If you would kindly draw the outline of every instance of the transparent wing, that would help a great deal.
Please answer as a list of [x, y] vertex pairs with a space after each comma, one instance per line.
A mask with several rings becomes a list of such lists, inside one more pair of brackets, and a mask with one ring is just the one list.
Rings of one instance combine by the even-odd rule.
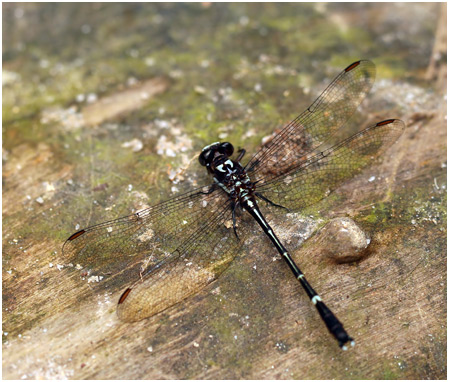
[[305, 159], [305, 155], [311, 152], [331, 137], [353, 114], [371, 88], [375, 78], [375, 66], [371, 61], [361, 60], [350, 65], [338, 75], [309, 108], [288, 124], [267, 144], [256, 153], [245, 167], [250, 177], [257, 173], [258, 178], [268, 180], [293, 168]]
[[144, 258], [145, 254], [151, 257], [150, 261], [158, 262], [164, 258], [166, 253], [172, 253], [182, 242], [183, 238], [187, 237], [194, 231], [204, 216], [213, 215], [217, 207], [223, 205], [227, 200], [221, 192], [217, 192], [214, 185], [196, 189], [128, 216], [89, 227], [81, 230], [70, 236], [63, 246], [63, 258], [66, 263], [80, 264], [92, 270], [107, 273], [113, 273], [122, 269], [128, 263], [135, 261], [135, 255], [140, 253], [140, 259]]
[[[238, 229], [239, 241], [235, 236], [230, 219], [230, 206], [228, 202], [215, 214], [204, 219], [202, 224], [185, 240], [181, 246], [174, 251], [173, 255], [149, 270], [133, 285], [124, 291], [118, 303], [117, 312], [120, 319], [124, 321], [136, 321], [151, 316], [168, 308], [200, 290], [214, 280], [225, 270], [236, 255], [246, 236], [254, 224], [248, 213], [240, 216]], [[246, 220], [243, 225], [241, 219]]]
[[261, 181], [258, 185], [258, 192], [271, 201], [295, 211], [313, 205], [323, 198], [345, 181], [356, 175], [365, 167], [378, 157], [392, 144], [400, 137], [406, 125], [400, 120], [392, 119], [380, 122], [350, 137], [336, 145], [317, 154], [298, 164], [287, 173], [267, 181]]
[[[104, 274], [110, 274], [109, 281], [115, 279], [114, 288], [123, 288], [124, 283], [129, 284], [131, 277], [139, 280], [123, 293], [117, 312], [120, 318], [126, 321], [136, 321], [155, 314], [173, 305], [201, 289], [219, 276], [235, 257], [243, 241], [236, 239], [233, 229], [229, 197], [222, 191], [212, 186], [197, 189], [131, 215], [83, 229], [70, 236], [63, 246], [63, 256], [66, 262], [79, 263], [85, 268]], [[243, 238], [253, 221], [248, 221], [244, 230], [241, 220], [248, 217], [239, 215], [238, 227], [239, 237]], [[140, 279], [135, 268], [135, 264], [144, 264]], [[109, 286], [111, 282], [106, 281], [103, 286]]]

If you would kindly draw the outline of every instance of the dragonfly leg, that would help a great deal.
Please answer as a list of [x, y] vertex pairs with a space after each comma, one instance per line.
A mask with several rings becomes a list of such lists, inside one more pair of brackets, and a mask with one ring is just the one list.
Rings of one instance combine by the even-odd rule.
[[235, 213], [237, 206], [237, 202], [236, 204], [233, 200], [231, 206], [232, 211], [232, 215], [233, 227], [234, 232], [237, 239], [238, 241], [239, 239], [239, 237], [237, 233], [236, 224], [236, 218]]
[[286, 210], [289, 211], [289, 209], [288, 208], [281, 205], [279, 205], [273, 202], [267, 198], [262, 195], [261, 193], [255, 192], [255, 195], [261, 199], [265, 201], [269, 204], [275, 207], [281, 208]]
[[243, 157], [245, 155], [246, 151], [245, 149], [240, 149], [238, 152], [239, 154], [236, 159], [237, 162], [241, 162], [240, 161]]
[[214, 190], [215, 192], [216, 187], [215, 183], [213, 184], [212, 184], [208, 191], [199, 191], [198, 194], [207, 195], [211, 194]]

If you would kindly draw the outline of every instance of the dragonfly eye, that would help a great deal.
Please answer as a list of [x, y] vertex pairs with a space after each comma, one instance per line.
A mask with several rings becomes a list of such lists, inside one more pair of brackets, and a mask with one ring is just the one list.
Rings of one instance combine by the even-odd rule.
[[[200, 155], [199, 158], [199, 162], [202, 166], [206, 166], [209, 161], [210, 163], [210, 159], [212, 150], [208, 149], [210, 150], [203, 151]], [[215, 151], [214, 149], [213, 151]]]
[[229, 157], [233, 154], [234, 150], [234, 148], [232, 144], [228, 142], [224, 142], [220, 145], [219, 152], [225, 154]]
[[199, 161], [202, 166], [205, 166], [212, 161], [213, 158], [215, 153], [219, 148], [222, 144], [219, 142], [215, 142], [203, 148], [201, 153], [199, 157]]

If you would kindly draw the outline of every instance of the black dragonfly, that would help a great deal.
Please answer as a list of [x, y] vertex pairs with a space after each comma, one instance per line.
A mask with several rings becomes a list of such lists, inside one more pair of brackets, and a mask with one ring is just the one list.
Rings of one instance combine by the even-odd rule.
[[140, 320], [157, 314], [200, 290], [218, 277], [235, 257], [246, 236], [253, 231], [255, 222], [260, 226], [276, 248], [302, 286], [332, 335], [346, 351], [348, 343], [354, 346], [354, 340], [348, 335], [343, 326], [314, 290], [264, 217], [262, 204], [294, 212], [318, 202], [345, 181], [357, 174], [381, 154], [400, 137], [405, 127], [404, 123], [397, 119], [384, 120], [353, 135], [337, 144], [329, 146], [329, 139], [353, 114], [372, 86], [375, 76], [375, 66], [371, 61], [363, 60], [353, 63], [341, 72], [314, 102], [302, 113], [288, 124], [254, 155], [244, 167], [240, 162], [246, 151], [240, 150], [236, 159], [231, 159], [234, 149], [230, 142], [217, 142], [205, 147], [199, 157], [199, 161], [213, 178], [213, 182], [128, 216], [82, 229], [69, 237], [63, 247], [63, 257], [73, 263], [78, 263], [91, 268], [97, 266], [101, 257], [111, 263], [110, 270], [117, 272], [138, 257], [146, 260], [146, 266], [137, 281], [125, 290], [118, 301], [117, 314], [120, 319], [128, 322]]

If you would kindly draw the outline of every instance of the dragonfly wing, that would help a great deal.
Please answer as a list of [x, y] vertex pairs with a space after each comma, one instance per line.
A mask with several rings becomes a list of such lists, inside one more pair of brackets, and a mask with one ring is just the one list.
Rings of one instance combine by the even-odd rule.
[[245, 168], [251, 177], [253, 172], [257, 174], [258, 178], [268, 180], [280, 174], [287, 172], [293, 167], [297, 166], [305, 158], [306, 154], [310, 153], [330, 138], [353, 114], [371, 88], [375, 78], [375, 66], [371, 61], [363, 60], [352, 64], [342, 71], [312, 104], [309, 108], [288, 124], [254, 155]]
[[400, 120], [392, 119], [380, 122], [352, 136], [332, 147], [314, 155], [285, 174], [266, 182], [262, 181], [259, 183], [258, 190], [262, 195], [274, 203], [288, 208], [294, 211], [298, 211], [319, 201], [344, 182], [359, 173], [365, 167], [378, 157], [392, 144], [400, 137], [406, 125]]
[[[113, 275], [102, 285], [109, 287], [110, 281], [114, 280], [114, 288], [121, 288], [125, 282], [129, 283], [129, 276], [137, 277], [136, 271], [131, 264], [143, 264], [141, 275], [137, 282], [125, 291], [120, 299], [117, 311], [119, 318], [125, 321], [136, 321], [153, 315], [173, 305], [199, 290], [217, 278], [235, 257], [252, 222], [246, 214], [239, 216], [237, 229], [240, 239], [236, 239], [233, 228], [229, 197], [221, 190], [212, 185], [179, 196], [129, 216], [103, 223], [81, 230], [71, 236], [64, 245], [63, 254], [66, 262], [79, 263], [90, 269]], [[248, 220], [248, 224], [240, 224], [243, 218]], [[131, 268], [129, 273], [124, 272], [124, 267]]]
[[[133, 285], [124, 292], [119, 300], [117, 311], [118, 317], [122, 320], [127, 322], [140, 320], [158, 313], [174, 305], [189, 296], [196, 293], [214, 280], [225, 270], [236, 255], [244, 240], [243, 236], [248, 231], [248, 227], [238, 231], [240, 241], [236, 238], [233, 230], [229, 204], [225, 204], [221, 210], [204, 219], [204, 223], [174, 252], [173, 256], [150, 269]], [[246, 214], [241, 218], [246, 218], [250, 216]]]
[[63, 247], [63, 260], [65, 264], [71, 263], [74, 265], [79, 264], [84, 268], [104, 274], [116, 274], [131, 266], [144, 260], [149, 266], [153, 265], [170, 256], [186, 237], [190, 236], [204, 220], [210, 219], [216, 212], [228, 199], [221, 190], [216, 189], [214, 185], [196, 189], [163, 202], [128, 216], [89, 227], [81, 230], [69, 237]]

